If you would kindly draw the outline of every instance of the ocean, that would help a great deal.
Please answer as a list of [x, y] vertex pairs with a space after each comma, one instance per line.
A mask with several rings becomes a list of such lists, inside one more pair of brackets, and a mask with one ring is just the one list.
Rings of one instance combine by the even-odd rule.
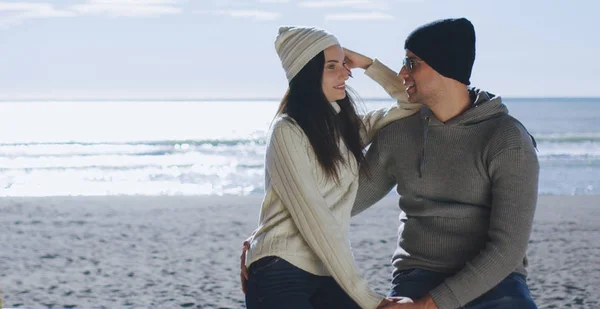
[[[264, 171], [265, 135], [279, 103], [277, 100], [236, 100], [232, 101], [86, 101], [0, 102], [0, 196], [131, 195], [251, 195], [264, 193]], [[600, 99], [528, 99], [506, 98], [505, 102], [511, 114], [519, 119], [537, 140], [541, 167], [539, 193], [549, 195], [579, 195], [600, 194]], [[394, 102], [390, 100], [364, 100], [365, 109], [386, 107]]]

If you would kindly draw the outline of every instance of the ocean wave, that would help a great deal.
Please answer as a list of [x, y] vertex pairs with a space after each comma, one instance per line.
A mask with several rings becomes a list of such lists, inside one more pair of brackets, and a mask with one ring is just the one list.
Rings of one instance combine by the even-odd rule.
[[211, 154], [196, 152], [181, 153], [161, 156], [114, 155], [82, 156], [53, 156], [31, 157], [0, 157], [0, 169], [9, 170], [50, 168], [76, 168], [101, 167], [116, 167], [127, 168], [131, 166], [165, 166], [163, 167], [185, 165], [208, 166], [216, 167], [223, 166], [229, 166], [236, 167], [241, 164], [252, 165], [259, 164], [263, 161], [263, 157], [258, 154], [250, 154], [245, 156], [237, 155]]
[[260, 138], [237, 139], [213, 139], [193, 140], [189, 139], [183, 140], [158, 140], [154, 141], [150, 140], [144, 141], [111, 142], [110, 141], [100, 142], [80, 142], [76, 141], [66, 142], [41, 142], [19, 143], [0, 143], [0, 147], [7, 146], [37, 145], [81, 145], [85, 146], [104, 145], [148, 145], [169, 146], [173, 146], [185, 144], [192, 145], [211, 145], [215, 146], [222, 145], [232, 145], [254, 143], [259, 143], [264, 144], [264, 138]]
[[0, 173], [9, 171], [14, 172], [32, 172], [33, 170], [38, 171], [58, 171], [62, 172], [73, 171], [89, 171], [93, 170], [98, 171], [123, 171], [144, 170], [153, 169], [151, 170], [170, 169], [188, 169], [194, 166], [194, 164], [170, 165], [142, 164], [137, 165], [133, 164], [125, 166], [115, 165], [95, 165], [73, 166], [58, 166], [36, 167], [0, 168]]
[[562, 157], [576, 160], [585, 159], [592, 159], [600, 157], [600, 141], [596, 142], [590, 141], [579, 142], [567, 141], [538, 141], [538, 155], [544, 157]]
[[61, 143], [57, 142], [43, 143], [0, 143], [0, 157], [41, 157], [50, 156], [59, 157], [82, 156], [111, 155], [124, 155], [153, 156], [166, 155], [200, 150], [204, 152], [227, 150], [241, 151], [248, 147], [254, 147], [258, 146], [263, 147], [265, 143], [264, 139], [237, 139], [233, 140], [177, 140], [111, 143], [89, 143], [73, 142]]
[[593, 133], [571, 133], [549, 134], [532, 134], [538, 143], [542, 142], [561, 143], [573, 143], [596, 142], [600, 142], [600, 132], [595, 132]]

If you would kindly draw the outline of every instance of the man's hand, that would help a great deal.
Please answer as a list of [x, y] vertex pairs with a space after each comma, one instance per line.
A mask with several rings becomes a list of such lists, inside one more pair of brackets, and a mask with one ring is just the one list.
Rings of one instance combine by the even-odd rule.
[[346, 65], [347, 69], [361, 68], [365, 70], [367, 70], [373, 62], [373, 59], [361, 54], [345, 48], [344, 49]]
[[240, 257], [240, 277], [242, 288], [243, 293], [245, 294], [246, 292], [246, 283], [248, 279], [248, 270], [245, 264], [246, 260], [246, 253], [249, 249], [250, 246], [249, 239], [248, 239], [244, 241], [242, 249], [242, 253]]

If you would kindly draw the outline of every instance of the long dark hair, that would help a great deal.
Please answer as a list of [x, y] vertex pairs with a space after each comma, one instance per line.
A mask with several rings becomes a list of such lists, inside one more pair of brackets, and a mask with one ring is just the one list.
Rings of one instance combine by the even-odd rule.
[[357, 114], [354, 101], [347, 91], [344, 99], [336, 101], [342, 110], [337, 115], [322, 90], [322, 82], [325, 60], [324, 52], [320, 52], [290, 81], [288, 90], [281, 102], [277, 115], [286, 114], [298, 124], [307, 136], [318, 160], [328, 179], [332, 179], [338, 183], [339, 175], [338, 164], [348, 164], [343, 157], [338, 142], [341, 137], [348, 149], [360, 165], [364, 160], [364, 147], [360, 138], [361, 121]]

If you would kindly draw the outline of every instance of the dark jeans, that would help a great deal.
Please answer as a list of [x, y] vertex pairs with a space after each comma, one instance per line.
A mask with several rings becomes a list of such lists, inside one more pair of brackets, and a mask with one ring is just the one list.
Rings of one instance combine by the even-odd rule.
[[[466, 309], [538, 309], [531, 296], [524, 276], [518, 273], [512, 273], [492, 289], [478, 298], [461, 308]], [[422, 269], [411, 269], [400, 271], [395, 273], [392, 283], [392, 288], [388, 296], [403, 296], [415, 299], [421, 298], [444, 281], [450, 274], [439, 273]]]
[[248, 309], [256, 309], [287, 308], [291, 309], [328, 308], [361, 309], [358, 305], [348, 296], [330, 276], [316, 276], [301, 269], [278, 257], [265, 257], [251, 264], [249, 270], [246, 294], [246, 305]]

